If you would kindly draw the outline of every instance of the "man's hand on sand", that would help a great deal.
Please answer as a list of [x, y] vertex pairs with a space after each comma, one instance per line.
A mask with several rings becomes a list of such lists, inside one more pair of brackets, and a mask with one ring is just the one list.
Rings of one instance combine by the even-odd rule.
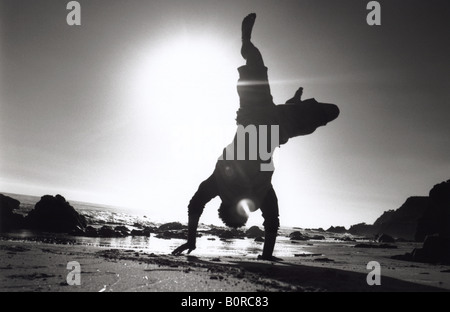
[[190, 243], [188, 242], [175, 249], [172, 253], [172, 255], [176, 255], [176, 256], [180, 255], [186, 250], [188, 250], [187, 254], [190, 254], [193, 250], [197, 249], [196, 248], [195, 244]]

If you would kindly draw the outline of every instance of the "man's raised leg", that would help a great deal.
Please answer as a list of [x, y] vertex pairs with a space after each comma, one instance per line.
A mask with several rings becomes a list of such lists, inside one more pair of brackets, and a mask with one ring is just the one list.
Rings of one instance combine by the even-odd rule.
[[254, 66], [256, 67], [260, 66], [264, 67], [264, 64], [262, 56], [260, 52], [251, 41], [251, 36], [256, 17], [256, 13], [251, 13], [245, 17], [242, 23], [242, 43], [241, 54], [246, 61], [246, 65], [250, 66]]

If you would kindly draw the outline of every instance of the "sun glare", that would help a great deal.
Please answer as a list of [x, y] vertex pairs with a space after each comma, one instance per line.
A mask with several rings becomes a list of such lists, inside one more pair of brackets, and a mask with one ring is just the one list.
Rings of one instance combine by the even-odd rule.
[[[165, 205], [163, 198], [173, 198], [170, 186], [156, 181], [171, 181], [171, 187], [175, 185], [184, 185], [180, 192], [191, 190], [189, 185], [201, 178], [189, 174], [206, 171], [220, 155], [223, 148], [232, 141], [235, 129], [235, 113], [239, 106], [236, 84], [238, 77], [237, 67], [241, 65], [239, 50], [212, 36], [188, 36], [175, 34], [170, 38], [144, 43], [130, 56], [120, 75], [125, 90], [120, 101], [123, 105], [120, 118], [126, 122], [129, 139], [122, 148], [134, 161], [127, 161], [124, 171], [127, 176], [134, 176], [127, 187], [132, 193], [123, 196], [139, 199], [151, 189], [152, 205]], [[191, 194], [179, 194], [179, 203], [170, 203], [175, 206], [182, 206]]]
[[[140, 59], [133, 64], [132, 80], [130, 84], [129, 93], [135, 118], [142, 121], [140, 131], [148, 133], [159, 131], [164, 127], [166, 137], [173, 135], [182, 145], [187, 139], [195, 137], [222, 145], [225, 142], [216, 136], [230, 137], [229, 128], [224, 133], [224, 124], [234, 126], [235, 112], [239, 104], [236, 89], [236, 83], [238, 78], [237, 67], [240, 66], [239, 52], [234, 53], [231, 47], [212, 37], [203, 36], [193, 37], [180, 35], [168, 40], [160, 41], [158, 45], [150, 44], [143, 51]], [[217, 153], [218, 147], [211, 146], [211, 152]]]
[[[216, 108], [220, 109], [220, 102], [232, 100], [237, 98], [234, 90], [237, 78], [236, 65], [230, 62], [230, 55], [227, 55], [227, 50], [223, 48], [223, 43], [213, 39], [200, 37], [181, 37], [162, 42], [159, 46], [152, 46], [145, 58], [138, 66], [136, 90], [140, 100], [144, 100], [155, 105], [170, 105], [184, 111], [195, 111], [195, 107], [211, 106], [215, 103]], [[231, 105], [235, 103], [227, 103]]]

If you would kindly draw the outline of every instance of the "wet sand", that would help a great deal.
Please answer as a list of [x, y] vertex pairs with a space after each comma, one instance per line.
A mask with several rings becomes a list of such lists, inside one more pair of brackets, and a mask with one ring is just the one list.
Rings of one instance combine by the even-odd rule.
[[[376, 249], [354, 248], [354, 243], [336, 243], [318, 242], [303, 248], [312, 254], [298, 254], [292, 257], [286, 257], [280, 262], [258, 261], [255, 257], [227, 256], [217, 257], [195, 256], [195, 250], [191, 256], [174, 256], [166, 254], [154, 254], [134, 249], [115, 249], [100, 247], [73, 245], [51, 244], [28, 241], [13, 241], [1, 240], [0, 245], [0, 292], [16, 291], [107, 292], [250, 292], [263, 291], [267, 292], [342, 291], [368, 292], [375, 291], [450, 291], [450, 266], [415, 263], [391, 259], [389, 257], [411, 251], [415, 243], [402, 243], [395, 249]], [[381, 285], [368, 286], [366, 279], [367, 275], [370, 271], [366, 268], [368, 261], [378, 261], [381, 266]], [[67, 264], [72, 261], [79, 262], [81, 271], [80, 279], [81, 285], [68, 285], [67, 276], [74, 268], [67, 268]]]

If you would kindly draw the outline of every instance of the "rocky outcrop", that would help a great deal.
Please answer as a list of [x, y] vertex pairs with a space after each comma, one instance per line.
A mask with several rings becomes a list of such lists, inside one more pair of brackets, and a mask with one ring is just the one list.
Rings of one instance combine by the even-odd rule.
[[104, 225], [106, 226], [102, 226], [98, 231], [98, 236], [101, 237], [109, 238], [116, 237], [122, 237], [124, 236], [121, 231], [117, 231], [112, 228], [113, 227], [108, 226]]
[[418, 228], [419, 219], [422, 217], [429, 207], [430, 199], [427, 197], [413, 196], [415, 197], [409, 197], [401, 207], [396, 210], [390, 210], [385, 212], [371, 225], [363, 223], [357, 224], [350, 227], [349, 232], [353, 235], [365, 236], [369, 237], [380, 236], [380, 234], [385, 234], [400, 239], [411, 241], [415, 240], [415, 235]]
[[428, 197], [423, 197], [416, 196], [412, 197], [409, 197], [399, 209], [387, 211], [375, 221], [374, 226], [378, 233], [384, 233], [399, 238], [403, 238], [409, 240], [414, 240], [417, 229], [418, 222], [428, 208], [430, 202]]
[[365, 243], [355, 244], [354, 248], [369, 248], [386, 249], [397, 249], [397, 246], [389, 244], [383, 244]]
[[295, 231], [291, 233], [290, 234], [289, 236], [290, 240], [305, 241], [309, 240], [310, 239], [309, 236], [303, 234], [299, 231]]
[[380, 235], [376, 238], [376, 241], [379, 243], [394, 243], [397, 241], [394, 238], [387, 234], [384, 234], [384, 233]]
[[427, 235], [437, 234], [441, 236], [450, 238], [450, 179], [434, 186], [429, 193], [429, 205], [427, 210], [426, 210], [418, 221], [417, 229], [415, 236], [416, 241], [423, 241]]
[[46, 195], [40, 198], [42, 199], [35, 205], [34, 209], [29, 212], [25, 220], [27, 227], [32, 229], [53, 232], [62, 232], [69, 233], [75, 230], [80, 229], [84, 230], [87, 225], [85, 217], [81, 215], [67, 202], [63, 196], [59, 195], [54, 196]]
[[348, 232], [353, 235], [364, 236], [368, 236], [370, 237], [375, 235], [379, 232], [378, 231], [373, 225], [364, 223], [360, 223], [358, 224], [353, 225], [349, 228]]
[[245, 237], [245, 233], [242, 231], [233, 228], [231, 229], [226, 229], [222, 231], [218, 234], [218, 237], [221, 239], [228, 239], [243, 238]]
[[164, 231], [179, 230], [186, 229], [187, 227], [183, 225], [179, 222], [172, 222], [164, 224], [163, 224], [157, 229], [160, 231]]
[[18, 209], [20, 205], [19, 201], [11, 197], [0, 194], [0, 232], [7, 231], [23, 227], [24, 220], [23, 216], [18, 214], [14, 213], [14, 210]]
[[325, 231], [327, 232], [341, 234], [347, 233], [347, 231], [345, 227], [341, 226], [335, 226], [337, 227], [332, 226]]
[[291, 233], [290, 232], [289, 239], [293, 241], [298, 241], [317, 240], [324, 240], [325, 238], [325, 236], [321, 235], [309, 235], [302, 233], [299, 231], [295, 231]]
[[392, 256], [392, 258], [400, 260], [428, 263], [439, 264], [443, 264], [450, 265], [450, 238], [437, 235], [432, 235], [426, 237], [422, 248], [418, 248], [414, 249], [411, 253], [407, 253], [403, 255]]
[[265, 236], [265, 232], [262, 230], [257, 226], [252, 226], [246, 231], [246, 235], [248, 238], [252, 238], [263, 237]]
[[140, 230], [134, 229], [132, 230], [130, 235], [133, 236], [142, 236], [149, 237], [152, 232], [153, 234], [154, 230], [154, 229], [150, 227], [144, 227], [144, 228]]

